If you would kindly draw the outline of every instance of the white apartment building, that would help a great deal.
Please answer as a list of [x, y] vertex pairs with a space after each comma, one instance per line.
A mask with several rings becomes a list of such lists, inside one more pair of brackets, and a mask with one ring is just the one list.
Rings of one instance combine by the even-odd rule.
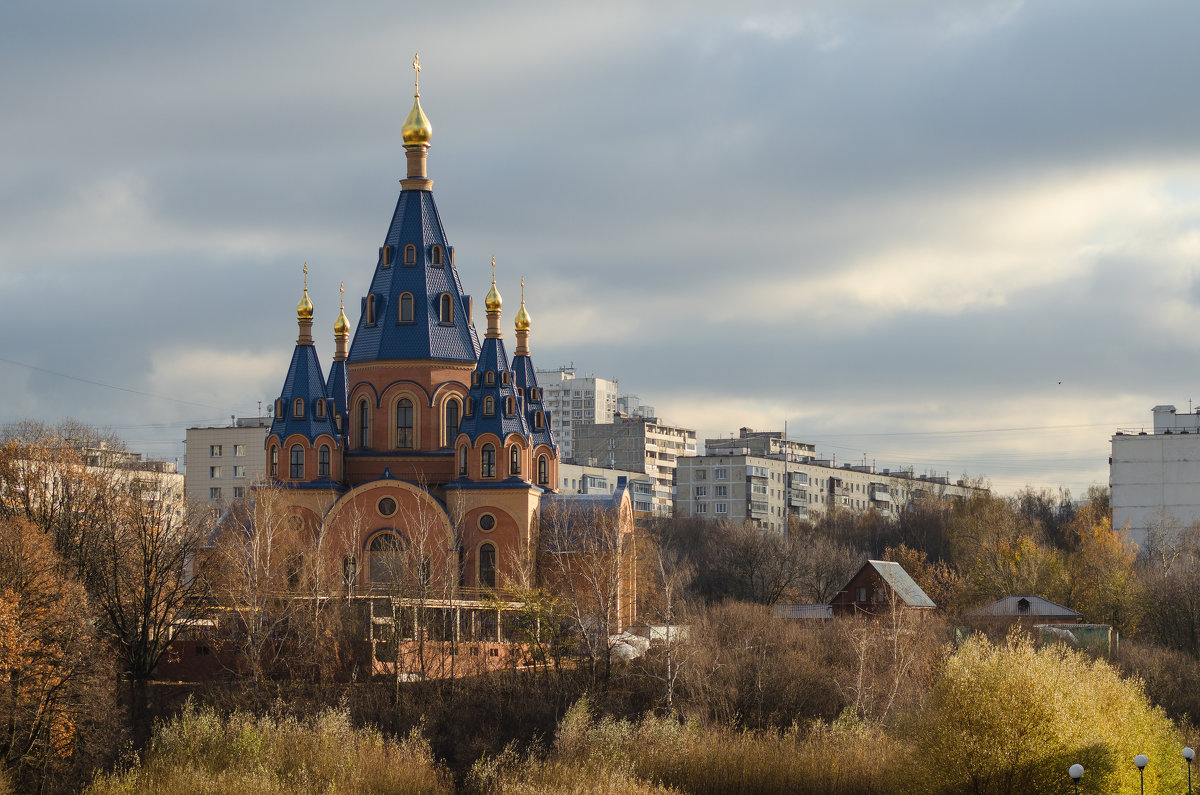
[[234, 425], [217, 427], [197, 427], [187, 429], [185, 439], [185, 459], [186, 495], [189, 505], [205, 505], [217, 511], [223, 510], [232, 501], [247, 496], [249, 487], [266, 477], [265, 439], [271, 423], [271, 417], [236, 418]]
[[676, 473], [679, 460], [697, 454], [696, 432], [690, 429], [669, 425], [652, 418], [617, 416], [609, 424], [577, 426], [575, 430], [575, 461], [581, 464], [612, 467], [641, 473], [652, 482], [652, 513], [669, 516], [674, 508]]
[[1116, 431], [1111, 440], [1110, 475], [1112, 519], [1114, 527], [1127, 527], [1131, 540], [1143, 547], [1152, 531], [1167, 531], [1188, 526], [1200, 520], [1200, 411], [1178, 415], [1173, 405], [1160, 405], [1153, 408], [1153, 431], [1125, 429]]
[[558, 489], [561, 493], [594, 494], [611, 494], [615, 493], [619, 480], [623, 478], [630, 484], [634, 512], [649, 514], [654, 513], [653, 496], [653, 482], [644, 473], [602, 467], [560, 463], [558, 468], [561, 483]]
[[574, 461], [574, 448], [575, 430], [578, 426], [612, 422], [617, 406], [618, 382], [593, 376], [577, 377], [573, 367], [562, 367], [554, 370], [537, 370], [537, 379], [542, 390], [545, 408], [550, 414], [552, 431], [559, 448], [560, 463]]
[[[895, 516], [913, 500], [925, 495], [944, 497], [967, 496], [979, 490], [960, 481], [952, 484], [946, 476], [916, 475], [910, 471], [877, 470], [871, 465], [837, 467], [827, 460], [794, 461], [783, 457], [754, 456], [744, 445], [709, 450], [707, 455], [680, 460], [677, 472], [675, 511], [678, 515], [730, 520], [736, 522], [751, 521], [766, 529], [783, 532], [787, 527], [789, 518], [816, 518], [834, 508], [857, 513], [873, 510], [888, 516]], [[737, 440], [725, 440], [732, 446]]]

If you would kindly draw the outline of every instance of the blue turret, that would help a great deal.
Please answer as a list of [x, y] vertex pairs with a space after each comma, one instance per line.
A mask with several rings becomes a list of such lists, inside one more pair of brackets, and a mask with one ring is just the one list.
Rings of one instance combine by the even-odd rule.
[[297, 308], [299, 335], [280, 396], [276, 401], [273, 422], [268, 436], [277, 437], [280, 444], [285, 443], [289, 437], [298, 434], [306, 438], [311, 444], [321, 433], [336, 437], [333, 404], [329, 401], [326, 385], [311, 334], [313, 306], [307, 295], [307, 266], [305, 266], [305, 287], [303, 296]]
[[539, 386], [533, 364], [531, 360], [528, 342], [531, 328], [531, 319], [525, 307], [524, 296], [524, 279], [522, 279], [522, 302], [515, 320], [517, 346], [512, 362], [514, 381], [519, 395], [524, 397], [524, 411], [527, 424], [530, 430], [531, 446], [546, 445], [557, 450], [551, 429], [550, 417], [545, 411], [542, 392]]

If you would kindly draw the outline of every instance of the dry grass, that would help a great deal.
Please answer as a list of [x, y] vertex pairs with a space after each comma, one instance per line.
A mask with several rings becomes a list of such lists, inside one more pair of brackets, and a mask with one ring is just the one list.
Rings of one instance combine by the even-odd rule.
[[346, 711], [328, 710], [302, 723], [293, 717], [268, 717], [237, 713], [224, 717], [189, 704], [178, 717], [158, 727], [147, 752], [124, 771], [99, 777], [86, 792], [94, 795], [141, 794], [168, 792], [219, 793], [253, 792], [263, 795], [297, 795], [301, 793], [448, 793], [452, 791], [449, 775], [435, 763], [425, 740], [415, 733], [400, 742], [390, 741], [373, 731], [353, 728]]

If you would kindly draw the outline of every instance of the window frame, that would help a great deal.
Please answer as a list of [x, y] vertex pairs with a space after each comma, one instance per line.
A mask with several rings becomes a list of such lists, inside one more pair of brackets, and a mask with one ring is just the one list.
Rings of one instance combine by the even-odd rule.
[[303, 446], [297, 443], [292, 445], [289, 449], [289, 478], [295, 480], [302, 480], [304, 477], [304, 469], [305, 459]]
[[480, 470], [481, 478], [495, 479], [496, 475], [496, 446], [489, 442], [482, 446], [480, 456]]

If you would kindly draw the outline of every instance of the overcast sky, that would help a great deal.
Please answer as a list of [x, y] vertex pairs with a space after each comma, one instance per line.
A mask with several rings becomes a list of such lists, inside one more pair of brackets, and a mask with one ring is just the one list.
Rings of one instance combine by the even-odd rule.
[[843, 461], [987, 478], [997, 490], [1105, 484], [1112, 431], [1151, 425], [1151, 406], [1200, 400], [1200, 91], [1200, 4], [1192, 0], [649, 2], [438, 3], [6, 2], [0, 5], [0, 420], [73, 418], [113, 429], [151, 456], [181, 457], [184, 428], [255, 414], [278, 395], [295, 340], [302, 263], [308, 261], [320, 359], [330, 362], [340, 280], [354, 323], [405, 171], [399, 130], [411, 104], [413, 51], [420, 50], [422, 103], [435, 128], [428, 167], [467, 292], [484, 295], [494, 254], [509, 330], [525, 275], [535, 364], [614, 378], [670, 420], [711, 437], [743, 427], [783, 429]]

